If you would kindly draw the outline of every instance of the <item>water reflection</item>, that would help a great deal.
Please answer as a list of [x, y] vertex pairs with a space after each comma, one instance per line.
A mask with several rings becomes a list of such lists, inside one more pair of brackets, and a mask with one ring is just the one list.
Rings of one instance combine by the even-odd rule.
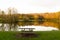
[[[51, 30], [58, 30], [57, 28], [53, 28], [53, 27], [45, 27], [45, 26], [24, 26], [22, 27], [22, 26], [19, 26], [17, 25], [16, 27], [17, 27], [16, 30], [14, 30], [14, 28], [12, 27], [11, 30], [9, 30], [9, 24], [4, 24], [4, 26], [3, 27], [1, 27], [3, 25], [0, 23], [0, 31], [21, 31], [19, 28], [35, 28], [34, 31], [51, 31]], [[12, 26], [13, 26], [13, 25]]]
[[0, 23], [0, 31], [17, 31], [18, 29], [18, 25], [10, 24], [6, 24]]

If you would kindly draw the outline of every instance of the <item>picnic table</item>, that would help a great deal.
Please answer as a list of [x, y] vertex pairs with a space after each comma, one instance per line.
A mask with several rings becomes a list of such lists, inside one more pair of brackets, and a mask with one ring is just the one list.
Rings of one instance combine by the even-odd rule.
[[32, 31], [36, 28], [18, 28], [22, 30], [20, 31], [30, 32], [34, 32]]

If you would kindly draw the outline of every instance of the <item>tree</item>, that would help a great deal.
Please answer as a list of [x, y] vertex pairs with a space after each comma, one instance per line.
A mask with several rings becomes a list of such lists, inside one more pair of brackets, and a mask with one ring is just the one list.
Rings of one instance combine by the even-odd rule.
[[6, 12], [2, 11], [2, 23], [1, 28], [2, 26], [2, 31], [6, 30], [4, 28], [5, 17], [5, 13]]
[[18, 12], [16, 10], [12, 9], [8, 9], [9, 11], [8, 10], [9, 18], [8, 20], [10, 21], [8, 21], [9, 25], [9, 29], [11, 32], [12, 27], [15, 32], [16, 30], [16, 24], [17, 26], [16, 22], [18, 17], [17, 16], [19, 15], [15, 14]]

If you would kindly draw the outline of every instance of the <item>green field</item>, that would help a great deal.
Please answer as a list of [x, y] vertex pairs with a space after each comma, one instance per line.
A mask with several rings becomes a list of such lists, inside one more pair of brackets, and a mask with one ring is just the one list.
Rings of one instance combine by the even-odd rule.
[[21, 37], [23, 38], [19, 37], [18, 37], [15, 35], [21, 32], [0, 32], [0, 40], [60, 40], [60, 31], [39, 31], [34, 33], [38, 34], [38, 37], [28, 38]]

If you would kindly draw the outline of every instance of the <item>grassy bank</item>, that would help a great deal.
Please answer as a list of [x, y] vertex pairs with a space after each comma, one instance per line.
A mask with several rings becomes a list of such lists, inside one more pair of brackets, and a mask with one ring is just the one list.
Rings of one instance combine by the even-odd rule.
[[39, 32], [34, 32], [38, 34], [38, 37], [30, 38], [19, 38], [21, 37], [17, 38], [16, 35], [17, 34], [20, 32], [0, 32], [0, 40], [60, 40], [60, 31], [37, 31]]

